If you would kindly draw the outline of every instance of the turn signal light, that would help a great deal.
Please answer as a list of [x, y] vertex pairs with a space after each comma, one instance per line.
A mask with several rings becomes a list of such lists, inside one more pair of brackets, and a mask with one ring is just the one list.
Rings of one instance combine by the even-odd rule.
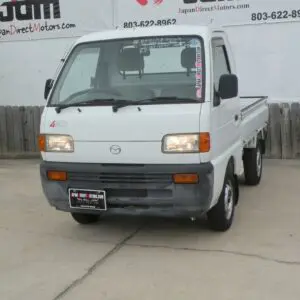
[[195, 184], [199, 182], [199, 178], [197, 174], [177, 174], [173, 175], [173, 182], [176, 184]]
[[46, 150], [46, 139], [45, 135], [42, 135], [42, 134], [38, 136], [38, 141], [39, 151], [41, 152], [45, 152]]
[[205, 153], [209, 152], [211, 147], [210, 138], [210, 133], [208, 132], [201, 132], [199, 136], [199, 149], [200, 153]]
[[48, 179], [54, 181], [66, 181], [67, 179], [67, 173], [62, 171], [48, 171], [47, 174]]

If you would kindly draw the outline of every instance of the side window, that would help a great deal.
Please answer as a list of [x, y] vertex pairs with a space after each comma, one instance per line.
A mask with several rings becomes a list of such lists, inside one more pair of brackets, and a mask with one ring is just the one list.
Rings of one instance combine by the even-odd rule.
[[221, 75], [226, 74], [230, 74], [231, 72], [226, 49], [223, 39], [219, 38], [217, 39], [213, 39], [212, 43], [213, 59], [213, 66], [214, 80], [214, 84], [215, 92], [218, 90], [219, 82]]

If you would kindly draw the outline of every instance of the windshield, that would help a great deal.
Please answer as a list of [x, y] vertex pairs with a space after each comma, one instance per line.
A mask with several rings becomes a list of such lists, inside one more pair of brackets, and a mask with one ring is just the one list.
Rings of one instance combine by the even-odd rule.
[[69, 57], [55, 85], [49, 104], [51, 106], [79, 104], [89, 102], [93, 105], [99, 105], [103, 99], [103, 104], [109, 105], [108, 99], [134, 101], [166, 97], [166, 98], [175, 97], [182, 99], [203, 101], [203, 52], [202, 40], [198, 37], [160, 37], [158, 38], [145, 38], [103, 41], [83, 44], [76, 46]]

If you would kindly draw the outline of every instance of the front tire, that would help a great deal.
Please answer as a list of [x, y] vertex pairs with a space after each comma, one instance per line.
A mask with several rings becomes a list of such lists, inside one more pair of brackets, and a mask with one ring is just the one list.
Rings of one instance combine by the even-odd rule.
[[226, 173], [223, 188], [217, 204], [207, 213], [208, 221], [210, 228], [215, 231], [224, 232], [228, 230], [231, 226], [233, 222], [235, 212], [235, 208], [237, 200], [237, 191], [238, 187], [236, 187], [236, 180], [235, 180], [232, 168], [229, 168]]
[[82, 225], [84, 225], [96, 223], [99, 221], [100, 217], [99, 215], [86, 214], [76, 213], [71, 213], [71, 215], [76, 222]]
[[258, 142], [256, 148], [250, 149], [244, 149], [244, 155], [243, 159], [244, 167], [245, 182], [247, 185], [254, 186], [259, 184], [261, 180], [262, 174], [263, 165], [262, 152], [262, 147], [260, 142]]

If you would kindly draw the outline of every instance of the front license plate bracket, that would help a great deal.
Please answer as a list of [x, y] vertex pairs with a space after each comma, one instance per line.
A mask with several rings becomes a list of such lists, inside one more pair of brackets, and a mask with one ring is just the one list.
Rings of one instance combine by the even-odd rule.
[[71, 209], [91, 210], [98, 211], [107, 211], [106, 192], [103, 190], [96, 190], [82, 189], [78, 189], [70, 188], [69, 191], [69, 204]]

